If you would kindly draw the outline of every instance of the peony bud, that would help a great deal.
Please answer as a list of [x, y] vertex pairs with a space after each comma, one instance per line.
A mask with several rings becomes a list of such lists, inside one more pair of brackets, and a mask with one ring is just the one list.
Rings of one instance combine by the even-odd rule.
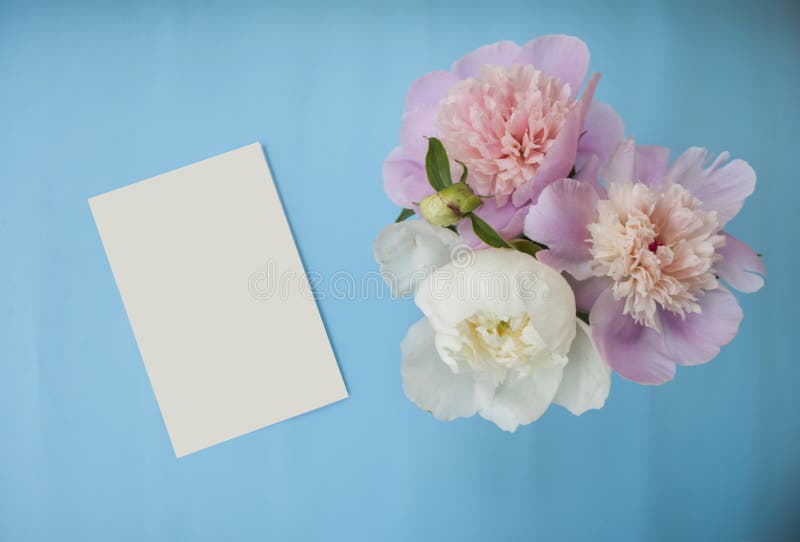
[[423, 217], [433, 225], [445, 227], [455, 224], [466, 214], [478, 208], [482, 203], [481, 198], [475, 195], [468, 185], [464, 183], [459, 183], [448, 186], [437, 193], [426, 197], [419, 203]]

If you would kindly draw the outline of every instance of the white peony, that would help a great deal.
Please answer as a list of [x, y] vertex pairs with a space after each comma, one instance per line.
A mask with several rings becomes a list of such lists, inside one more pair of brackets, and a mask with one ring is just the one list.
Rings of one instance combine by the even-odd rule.
[[426, 317], [412, 326], [401, 345], [403, 387], [409, 399], [442, 421], [478, 414], [508, 431], [537, 420], [554, 401], [576, 415], [603, 405], [610, 389], [610, 370], [597, 353], [586, 325], [575, 317], [575, 301], [571, 288], [560, 274], [526, 254], [508, 249], [490, 249], [476, 252], [469, 263], [453, 262], [438, 269], [419, 285], [415, 301]]
[[398, 298], [413, 293], [417, 285], [435, 269], [450, 262], [451, 251], [462, 242], [456, 233], [446, 228], [434, 226], [423, 220], [410, 220], [389, 225], [381, 231], [375, 241], [373, 248], [375, 258], [381, 268], [381, 274], [389, 286], [393, 296]]

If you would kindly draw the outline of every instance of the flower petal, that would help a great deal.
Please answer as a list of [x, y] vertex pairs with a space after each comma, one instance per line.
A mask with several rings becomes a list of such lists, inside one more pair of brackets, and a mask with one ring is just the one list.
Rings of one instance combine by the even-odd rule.
[[491, 390], [483, 389], [477, 385], [472, 373], [455, 374], [440, 358], [434, 345], [434, 333], [429, 321], [425, 317], [412, 325], [401, 344], [402, 360], [401, 372], [403, 388], [407, 397], [419, 407], [432, 413], [437, 419], [446, 421], [461, 417], [473, 416], [491, 398]]
[[708, 362], [718, 354], [721, 347], [727, 344], [735, 337], [742, 319], [743, 313], [736, 299], [730, 291], [721, 286], [714, 290], [708, 291], [698, 300], [702, 312], [689, 314], [683, 319], [678, 315], [666, 312], [661, 314], [660, 319], [667, 347], [673, 359], [681, 365], [694, 365]]
[[656, 188], [663, 183], [669, 159], [669, 150], [663, 147], [651, 145], [647, 146], [639, 146], [630, 138], [619, 143], [609, 159], [602, 177], [608, 182], [618, 182], [622, 183], [639, 181], [649, 186]]
[[600, 173], [601, 165], [599, 158], [595, 155], [591, 155], [588, 159], [584, 161], [580, 167], [577, 167], [577, 157], [576, 160], [576, 171], [573, 178], [582, 182], [591, 184], [595, 189], [601, 199], [605, 199], [606, 191], [600, 182]]
[[401, 119], [401, 125], [400, 138], [401, 146], [406, 150], [410, 157], [424, 164], [424, 159], [427, 152], [428, 142], [426, 138], [431, 137], [436, 135], [435, 121], [437, 112], [437, 105], [433, 104], [420, 105], [420, 106], [413, 110], [405, 112]]
[[512, 373], [497, 389], [494, 396], [490, 403], [479, 410], [480, 415], [484, 418], [491, 421], [505, 431], [514, 432], [519, 425], [525, 425], [531, 423], [541, 417], [551, 404], [562, 379], [564, 364], [567, 358], [562, 358], [559, 362], [538, 368], [529, 374], [524, 376], [517, 372]]
[[568, 284], [559, 273], [528, 255], [515, 250], [491, 248], [472, 252], [469, 262], [454, 261], [433, 273], [419, 286], [415, 298], [416, 305], [431, 319], [439, 337], [454, 329], [466, 319], [482, 311], [492, 314], [510, 316], [522, 313], [528, 314], [532, 325], [549, 351], [560, 356], [566, 355], [575, 333], [574, 319], [575, 315], [574, 296]]
[[634, 180], [635, 174], [636, 145], [634, 140], [630, 138], [619, 143], [610, 158], [606, 165], [603, 177], [607, 183], [612, 182], [629, 182]]
[[564, 277], [572, 288], [575, 296], [576, 304], [576, 308], [580, 311], [588, 313], [596, 301], [603, 292], [613, 284], [612, 280], [607, 276], [593, 277], [580, 281], [565, 272]]
[[428, 181], [424, 166], [419, 162], [411, 158], [402, 147], [396, 147], [386, 158], [383, 165], [383, 173], [384, 189], [390, 200], [400, 207], [410, 208], [423, 199], [434, 192]]
[[580, 134], [580, 113], [576, 107], [567, 118], [539, 168], [533, 178], [516, 189], [512, 196], [512, 201], [517, 207], [536, 201], [539, 195], [549, 184], [568, 175], [575, 162], [577, 141]]
[[377, 237], [373, 246], [374, 257], [381, 267], [381, 275], [389, 286], [393, 296], [398, 298], [414, 292], [417, 286], [435, 269], [449, 263], [452, 249], [461, 242], [457, 234], [448, 229], [434, 226], [423, 220], [409, 220], [403, 222], [391, 224], [383, 229]]
[[610, 390], [610, 367], [605, 363], [597, 350], [591, 337], [589, 326], [580, 320], [576, 318], [577, 332], [567, 357], [568, 362], [564, 369], [563, 377], [553, 402], [564, 407], [575, 415], [580, 415], [590, 409], [598, 409], [603, 407]]
[[612, 369], [625, 378], [643, 384], [661, 384], [673, 379], [675, 371], [675, 362], [666, 353], [666, 347], [663, 334], [643, 325], [639, 325], [629, 316], [623, 314], [624, 301], [614, 301], [612, 288], [608, 288], [599, 297], [590, 311], [590, 327], [595, 344], [606, 362], [610, 365]]
[[587, 225], [597, 220], [597, 211], [598, 195], [591, 184], [578, 181], [574, 179], [566, 178], [555, 182], [546, 188], [540, 195], [536, 204], [532, 205], [525, 220], [524, 232], [529, 238], [547, 245], [548, 249], [537, 254], [538, 258], [559, 271], [565, 270], [579, 280], [591, 277], [591, 262], [590, 245], [587, 241], [591, 236], [587, 229]]
[[517, 188], [512, 195], [512, 201], [517, 206], [521, 206], [529, 202], [535, 202], [542, 190], [557, 180], [568, 176], [570, 171], [575, 164], [578, 140], [583, 126], [585, 116], [589, 109], [596, 86], [599, 80], [599, 74], [594, 74], [590, 80], [578, 106], [570, 112], [543, 161], [533, 178]]
[[577, 37], [565, 35], [547, 35], [536, 38], [523, 46], [519, 55], [518, 62], [522, 64], [531, 64], [536, 68], [569, 84], [572, 96], [577, 96], [588, 69], [590, 57], [587, 45]]
[[[488, 223], [505, 239], [512, 239], [522, 233], [524, 222], [529, 206], [516, 207], [510, 202], [503, 206], [498, 206], [495, 198], [485, 198], [482, 206], [474, 213]], [[470, 218], [465, 218], [458, 225], [459, 234], [467, 245], [477, 248], [483, 248], [487, 246], [475, 235]]]
[[737, 214], [743, 205], [745, 199], [754, 191], [756, 179], [755, 173], [748, 163], [740, 159], [735, 159], [720, 167], [729, 157], [728, 152], [723, 152], [706, 168], [709, 157], [707, 149], [692, 146], [680, 155], [666, 174], [665, 181], [681, 184], [700, 200], [704, 209], [717, 211], [721, 226]]
[[511, 41], [501, 41], [496, 43], [483, 46], [466, 55], [454, 63], [452, 69], [453, 73], [460, 78], [466, 78], [477, 77], [480, 73], [481, 68], [485, 65], [492, 65], [509, 66], [518, 62], [518, 57], [521, 49], [519, 45]]
[[668, 165], [670, 153], [669, 149], [660, 146], [652, 145], [646, 146], [636, 146], [634, 170], [632, 180], [639, 181], [650, 186], [657, 187], [664, 178]]
[[436, 105], [460, 79], [451, 72], [439, 70], [427, 73], [415, 80], [411, 85], [406, 95], [405, 102], [405, 112], [411, 111], [425, 105]]
[[594, 100], [589, 107], [585, 120], [583, 131], [578, 142], [576, 162], [575, 167], [580, 170], [592, 154], [599, 159], [601, 165], [607, 162], [616, 147], [624, 138], [624, 126], [620, 117], [611, 106]]
[[766, 270], [760, 257], [747, 245], [729, 234], [722, 232], [725, 239], [725, 245], [716, 251], [723, 259], [715, 264], [715, 270], [719, 276], [732, 287], [742, 292], [751, 293], [759, 290], [764, 284], [764, 278]]

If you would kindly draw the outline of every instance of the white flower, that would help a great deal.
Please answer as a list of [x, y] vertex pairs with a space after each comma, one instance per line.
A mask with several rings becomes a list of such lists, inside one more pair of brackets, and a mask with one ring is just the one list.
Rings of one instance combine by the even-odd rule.
[[560, 274], [526, 254], [508, 249], [489, 249], [476, 252], [471, 263], [460, 267], [457, 262], [446, 265], [430, 275], [419, 287], [415, 300], [426, 317], [412, 326], [401, 344], [403, 387], [409, 399], [442, 421], [478, 414], [508, 431], [537, 420], [554, 401], [576, 414], [603, 406], [610, 388], [610, 371], [596, 351], [586, 325], [575, 318], [575, 303], [572, 290]]
[[432, 270], [449, 263], [452, 249], [460, 243], [460, 237], [450, 229], [434, 226], [423, 220], [412, 220], [392, 224], [383, 229], [376, 239], [373, 248], [375, 258], [381, 268], [381, 274], [389, 286], [393, 296], [397, 298], [413, 293], [416, 287]]

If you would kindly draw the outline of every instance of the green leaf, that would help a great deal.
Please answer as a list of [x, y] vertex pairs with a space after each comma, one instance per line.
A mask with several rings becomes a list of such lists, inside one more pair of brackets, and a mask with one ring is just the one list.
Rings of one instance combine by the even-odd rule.
[[576, 311], [576, 316], [583, 321], [588, 325], [589, 323], [589, 314], [588, 312]]
[[468, 170], [467, 166], [463, 162], [456, 160], [457, 164], [458, 163], [462, 166], [463, 170], [462, 174], [459, 181], [462, 184], [466, 182], [468, 175]]
[[414, 215], [415, 211], [411, 209], [405, 208], [403, 209], [402, 209], [399, 215], [396, 219], [395, 222], [401, 222]]
[[536, 253], [544, 248], [543, 246], [530, 240], [526, 239], [518, 238], [520, 239], [514, 239], [508, 242], [515, 249], [530, 255], [534, 257]]
[[488, 223], [473, 213], [469, 213], [468, 215], [471, 221], [475, 233], [483, 242], [492, 247], [499, 248], [512, 248]]
[[441, 141], [434, 137], [430, 137], [425, 161], [427, 176], [430, 184], [437, 192], [451, 185], [452, 181], [449, 162], [447, 154]]

